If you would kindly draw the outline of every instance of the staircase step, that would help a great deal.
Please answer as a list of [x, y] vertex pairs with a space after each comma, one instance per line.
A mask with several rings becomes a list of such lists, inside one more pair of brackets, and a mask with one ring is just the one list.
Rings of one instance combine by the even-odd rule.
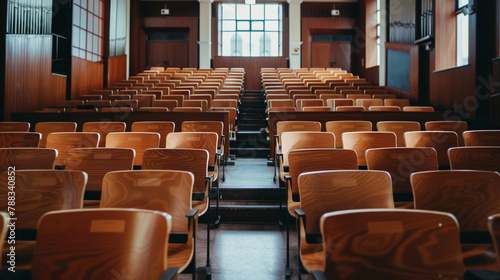
[[236, 147], [238, 148], [230, 148], [230, 154], [237, 156], [235, 157], [248, 158], [268, 158], [270, 154], [270, 148], [266, 147], [258, 148], [254, 147], [246, 148], [240, 147]]

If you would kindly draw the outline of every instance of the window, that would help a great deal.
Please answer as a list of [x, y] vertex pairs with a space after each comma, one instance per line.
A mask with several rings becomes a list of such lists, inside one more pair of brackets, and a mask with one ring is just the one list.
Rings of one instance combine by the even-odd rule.
[[469, 18], [468, 14], [464, 11], [468, 6], [468, 0], [457, 0], [456, 31], [457, 29], [457, 55], [456, 62], [457, 66], [462, 66], [468, 64], [469, 52]]
[[224, 3], [219, 5], [219, 17], [218, 28], [219, 32], [218, 45], [218, 54], [221, 56], [249, 56], [253, 57], [266, 56], [282, 56], [282, 6], [279, 4], [238, 4]]
[[380, 1], [382, 0], [377, 0], [376, 7], [377, 11], [376, 12], [376, 33], [377, 53], [377, 60], [376, 65], [380, 65], [381, 59], [381, 54], [382, 50], [381, 45], [381, 5]]
[[103, 8], [104, 10], [103, 0], [74, 0], [73, 11], [72, 50], [72, 55], [80, 58], [95, 62], [100, 62], [102, 57], [103, 27]]
[[126, 46], [126, 30], [127, 26], [126, 19], [127, 17], [126, 4], [124, 1], [114, 0], [110, 0], [110, 20], [109, 49], [110, 47], [109, 54], [110, 57], [124, 55]]

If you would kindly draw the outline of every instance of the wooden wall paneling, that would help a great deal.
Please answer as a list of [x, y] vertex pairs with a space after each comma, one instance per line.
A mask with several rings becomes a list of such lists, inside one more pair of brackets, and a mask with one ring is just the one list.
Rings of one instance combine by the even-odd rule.
[[493, 125], [500, 127], [500, 58], [497, 58], [492, 61], [493, 67], [493, 85], [494, 87], [493, 96], [489, 99], [488, 118]]
[[71, 91], [71, 99], [79, 99], [79, 96], [82, 95], [89, 94], [92, 90], [96, 90], [103, 89], [104, 66], [102, 63], [94, 62], [89, 61], [75, 57], [72, 57], [72, 68]]
[[360, 78], [361, 76], [363, 77], [367, 80], [366, 81], [370, 82], [374, 85], [379, 85], [379, 66], [374, 66], [376, 67], [372, 67], [364, 69], [364, 74], [360, 74]]
[[456, 66], [456, 44], [449, 42], [456, 42], [456, 30], [455, 9], [456, 1], [447, 0], [440, 2], [440, 5], [435, 5], [435, 40], [436, 64], [435, 69], [438, 70], [450, 68]]
[[0, 20], [0, 69], [3, 69], [3, 71], [0, 71], [3, 74], [0, 74], [0, 99], [4, 105], [0, 107], [0, 121], [3, 121], [5, 119], [4, 114], [5, 98], [6, 86], [5, 82], [6, 62], [6, 27], [7, 9], [7, 5], [8, 1], [0, 1], [0, 18], [5, 20]]
[[129, 55], [130, 53], [129, 61], [130, 59], [129, 68], [129, 75], [135, 75], [141, 71], [140, 65], [141, 57], [140, 45], [141, 41], [141, 27], [140, 8], [140, 4], [139, 0], [131, 0], [130, 15], [130, 44]]
[[52, 61], [52, 35], [7, 35], [6, 40], [5, 84], [4, 113], [4, 120], [10, 120], [10, 112], [28, 112], [42, 109], [42, 108], [55, 105], [64, 100], [65, 100], [66, 84], [66, 76], [52, 75], [51, 71]]
[[126, 75], [127, 59], [128, 59], [127, 55], [121, 55], [123, 56], [110, 57], [108, 58], [107, 81], [107, 85], [111, 85], [127, 78]]

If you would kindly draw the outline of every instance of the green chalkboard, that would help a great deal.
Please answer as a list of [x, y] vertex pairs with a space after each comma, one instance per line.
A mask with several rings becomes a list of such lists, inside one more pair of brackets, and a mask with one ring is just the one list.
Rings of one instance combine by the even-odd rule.
[[387, 76], [387, 86], [393, 87], [405, 91], [410, 91], [410, 52], [388, 49], [387, 50], [387, 66], [386, 70]]

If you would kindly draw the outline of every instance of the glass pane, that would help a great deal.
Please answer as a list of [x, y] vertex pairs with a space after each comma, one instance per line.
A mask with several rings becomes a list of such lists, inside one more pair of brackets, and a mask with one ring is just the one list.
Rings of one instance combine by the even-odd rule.
[[87, 45], [86, 50], [88, 51], [92, 51], [92, 35], [91, 33], [87, 33]]
[[81, 5], [80, 0], [74, 0], [74, 4], [79, 5]]
[[268, 19], [278, 19], [279, 17], [279, 6], [275, 4], [267, 4], [265, 8], [265, 18]]
[[80, 43], [79, 47], [82, 49], [85, 49], [86, 47], [86, 33], [85, 31], [80, 29]]
[[241, 20], [250, 19], [250, 5], [239, 4], [235, 7], [237, 7], [237, 12], [236, 14], [237, 18]]
[[241, 36], [242, 44], [241, 42], [242, 48], [242, 56], [250, 56], [250, 32], [238, 32], [238, 36], [239, 34]]
[[237, 24], [237, 30], [248, 30], [250, 29], [250, 25], [249, 21], [238, 21]]
[[225, 31], [235, 31], [236, 29], [236, 22], [233, 20], [224, 20], [222, 23], [222, 30]]
[[83, 59], [85, 59], [86, 52], [84, 50], [80, 50], [79, 53], [79, 57]]
[[87, 0], [81, 0], [80, 3], [81, 3], [81, 7], [86, 9], [87, 7]]
[[232, 49], [233, 49], [232, 38], [236, 34], [233, 32], [223, 32], [222, 35], [222, 55], [225, 56], [232, 56], [234, 55]]
[[278, 21], [266, 21], [265, 24], [265, 31], [279, 31], [279, 26]]
[[105, 17], [103, 15], [103, 3], [104, 2], [100, 1], [99, 6], [99, 17], [101, 18]]
[[256, 57], [257, 56], [261, 56], [261, 45], [262, 45], [260, 41], [262, 36], [263, 36], [263, 32], [253, 32], [251, 33], [250, 48], [250, 56]]
[[72, 56], [78, 57], [79, 51], [77, 48], [73, 47], [72, 50]]
[[98, 0], [94, 0], [94, 15], [95, 13], [98, 17], [100, 14], [100, 1]]
[[470, 0], [458, 0], [458, 7], [459, 9], [467, 5], [468, 5], [469, 1]]
[[75, 46], [79, 46], [79, 41], [80, 37], [79, 32], [79, 28], [78, 28], [75, 26], [73, 26], [72, 31], [72, 42], [73, 40], [72, 45]]
[[264, 28], [264, 22], [262, 21], [252, 21], [252, 30], [258, 31], [262, 31]]
[[251, 5], [251, 18], [255, 20], [255, 19], [259, 20], [260, 19], [264, 19], [264, 5], [262, 4], [258, 4], [254, 5]]
[[278, 32], [267, 32], [265, 33], [266, 37], [266, 43], [268, 39], [269, 41], [270, 39], [269, 48], [266, 44], [266, 52], [270, 52], [270, 56], [277, 56], [281, 55], [281, 48], [282, 48], [280, 44], [280, 36]]
[[88, 13], [88, 17], [87, 26], [88, 26], [87, 30], [90, 32], [94, 31], [93, 30], [93, 15], [90, 13]]
[[464, 15], [465, 14], [461, 13], [457, 17], [457, 66], [467, 65], [469, 61], [468, 62], [469, 54], [469, 17]]
[[222, 15], [223, 19], [234, 19], [236, 18], [235, 13], [235, 4], [222, 4], [222, 8], [223, 10]]
[[73, 24], [79, 26], [80, 26], [80, 8], [76, 6], [73, 6]]
[[101, 20], [96, 16], [94, 16], [94, 33], [96, 34], [100, 34], [99, 21]]
[[98, 43], [99, 43], [98, 38], [96, 35], [93, 35], [93, 48], [92, 52], [96, 54], [99, 54]]
[[88, 9], [87, 7], [88, 12], [93, 13], [94, 11], [94, 1], [92, 0], [88, 0]]
[[86, 29], [87, 16], [87, 12], [86, 11], [82, 9], [80, 14], [81, 18], [80, 27], [83, 27], [81, 28]]

